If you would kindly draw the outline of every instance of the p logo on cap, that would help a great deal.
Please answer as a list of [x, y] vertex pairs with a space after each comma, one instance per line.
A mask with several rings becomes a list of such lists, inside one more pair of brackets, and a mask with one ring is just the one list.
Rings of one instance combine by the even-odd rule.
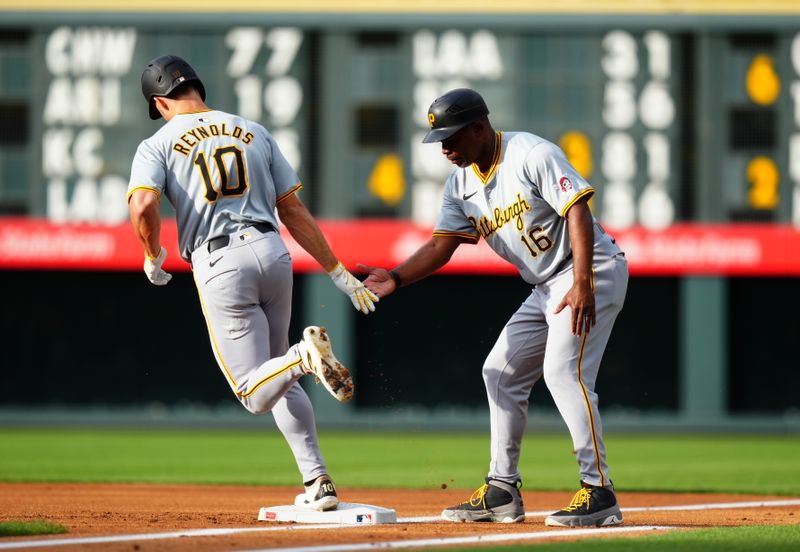
[[458, 88], [450, 91], [436, 99], [428, 109], [428, 119], [431, 128], [423, 138], [423, 143], [439, 142], [448, 138], [467, 125], [488, 115], [489, 111], [482, 97], [475, 90], [464, 88]]

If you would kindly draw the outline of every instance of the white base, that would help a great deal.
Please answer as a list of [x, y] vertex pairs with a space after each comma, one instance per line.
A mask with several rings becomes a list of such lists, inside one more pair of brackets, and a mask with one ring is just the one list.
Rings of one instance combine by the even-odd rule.
[[397, 522], [396, 510], [363, 504], [340, 502], [336, 510], [328, 511], [318, 511], [292, 505], [265, 507], [260, 508], [258, 520], [263, 521], [294, 522], [299, 523], [362, 524], [391, 524]]

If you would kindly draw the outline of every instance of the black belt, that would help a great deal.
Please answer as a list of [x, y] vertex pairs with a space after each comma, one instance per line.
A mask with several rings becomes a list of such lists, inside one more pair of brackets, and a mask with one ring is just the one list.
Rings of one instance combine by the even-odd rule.
[[[230, 236], [226, 235], [224, 236], [220, 236], [210, 239], [207, 243], [208, 252], [211, 253], [219, 249], [227, 246], [230, 242]], [[262, 233], [275, 232], [275, 228], [271, 223], [263, 222], [249, 226], [255, 229]]]
[[568, 265], [572, 260], [572, 252], [570, 251], [568, 255], [562, 260], [554, 271], [553, 274], [557, 274], [568, 266]]

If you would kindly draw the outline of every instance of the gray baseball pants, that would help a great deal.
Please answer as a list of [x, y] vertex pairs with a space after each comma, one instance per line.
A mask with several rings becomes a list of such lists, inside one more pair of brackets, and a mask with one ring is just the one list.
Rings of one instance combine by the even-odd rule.
[[271, 231], [262, 233], [251, 227], [231, 235], [229, 245], [210, 253], [204, 244], [192, 254], [192, 268], [201, 304], [208, 328], [212, 349], [222, 372], [241, 404], [254, 415], [271, 411], [277, 426], [289, 444], [304, 481], [309, 481], [328, 472], [319, 448], [314, 415], [310, 400], [298, 381], [303, 374], [297, 343], [289, 347], [288, 332], [291, 314], [292, 278], [292, 260], [278, 232]]

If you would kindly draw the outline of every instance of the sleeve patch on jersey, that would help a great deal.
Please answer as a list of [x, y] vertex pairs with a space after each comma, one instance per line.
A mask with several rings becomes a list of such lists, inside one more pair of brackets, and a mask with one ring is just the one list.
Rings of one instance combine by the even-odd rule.
[[562, 176], [559, 180], [559, 184], [561, 191], [565, 193], [573, 190], [573, 187], [571, 182], [567, 176]]

